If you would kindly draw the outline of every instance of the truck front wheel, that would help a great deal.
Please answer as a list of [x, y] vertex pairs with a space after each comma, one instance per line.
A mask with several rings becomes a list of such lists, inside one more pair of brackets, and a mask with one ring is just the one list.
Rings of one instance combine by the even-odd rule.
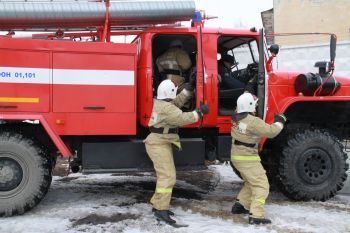
[[301, 133], [298, 133], [288, 141], [280, 158], [279, 170], [280, 180], [282, 186], [282, 190], [287, 197], [296, 200], [310, 200], [325, 201], [332, 197], [342, 188], [347, 176], [346, 172], [348, 168], [348, 164], [346, 162], [347, 156], [344, 152], [342, 144], [334, 137], [327, 132], [319, 130], [307, 130]]
[[15, 133], [7, 133], [0, 133], [0, 216], [10, 216], [20, 214], [22, 214], [35, 206], [40, 202], [47, 192], [51, 183], [52, 176], [51, 173], [51, 161], [37, 145], [30, 139]]

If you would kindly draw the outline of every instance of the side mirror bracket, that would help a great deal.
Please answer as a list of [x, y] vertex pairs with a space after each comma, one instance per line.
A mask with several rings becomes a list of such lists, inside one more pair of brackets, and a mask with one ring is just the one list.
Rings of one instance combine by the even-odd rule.
[[266, 68], [267, 72], [272, 72], [273, 70], [272, 66], [272, 62], [274, 58], [279, 52], [279, 45], [275, 44], [274, 44], [270, 46], [268, 50], [270, 51], [271, 55], [267, 61], [266, 62]]

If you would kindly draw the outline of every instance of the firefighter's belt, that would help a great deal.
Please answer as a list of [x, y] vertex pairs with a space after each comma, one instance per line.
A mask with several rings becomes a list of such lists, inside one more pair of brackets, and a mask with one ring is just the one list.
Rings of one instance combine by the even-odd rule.
[[149, 128], [152, 133], [165, 134], [177, 134], [178, 132], [178, 128], [169, 128], [167, 133], [166, 131], [166, 128], [159, 128], [151, 127]]
[[180, 75], [181, 77], [181, 71], [177, 70], [170, 69], [166, 69], [162, 72], [165, 74], [176, 75]]
[[248, 147], [252, 147], [252, 148], [256, 146], [256, 144], [251, 144], [242, 142], [235, 140], [234, 143], [236, 145], [240, 145]]

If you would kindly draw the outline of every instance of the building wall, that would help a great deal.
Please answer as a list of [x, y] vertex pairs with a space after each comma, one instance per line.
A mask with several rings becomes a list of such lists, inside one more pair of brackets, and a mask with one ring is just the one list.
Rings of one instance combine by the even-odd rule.
[[[318, 72], [318, 69], [314, 67], [316, 61], [330, 61], [330, 50], [329, 43], [324, 43], [322, 44], [316, 44], [310, 45], [286, 46], [281, 47], [280, 51], [277, 57], [274, 61], [274, 69], [277, 70], [291, 71], [306, 72]], [[350, 78], [350, 66], [349, 62], [350, 54], [350, 41], [344, 41], [342, 42], [338, 42], [337, 45], [335, 63], [335, 75], [344, 76]]]
[[[317, 32], [335, 32], [339, 41], [350, 41], [350, 0], [274, 0], [274, 27], [275, 33], [290, 33]], [[274, 38], [276, 43], [285, 45], [306, 44], [325, 42], [329, 42], [329, 37], [320, 38], [320, 36], [312, 36], [308, 35], [306, 36], [278, 37]]]
[[[272, 9], [265, 11], [261, 12], [261, 15], [263, 26], [265, 30], [265, 34], [273, 34], [274, 32], [274, 28], [273, 15], [274, 17], [273, 9]], [[266, 41], [268, 45], [274, 44], [274, 37], [272, 36], [266, 36]]]

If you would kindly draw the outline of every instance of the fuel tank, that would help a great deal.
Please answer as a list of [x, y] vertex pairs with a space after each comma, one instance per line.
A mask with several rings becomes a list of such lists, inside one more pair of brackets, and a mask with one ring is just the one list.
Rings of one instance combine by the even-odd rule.
[[334, 76], [330, 76], [329, 80], [327, 75], [323, 76], [317, 73], [307, 73], [305, 74], [300, 74], [296, 77], [295, 84], [295, 89], [297, 93], [301, 93], [306, 96], [310, 96], [314, 95], [314, 93], [320, 85], [323, 85], [319, 92], [315, 94], [322, 96], [326, 96], [335, 94], [339, 89], [341, 85]]

